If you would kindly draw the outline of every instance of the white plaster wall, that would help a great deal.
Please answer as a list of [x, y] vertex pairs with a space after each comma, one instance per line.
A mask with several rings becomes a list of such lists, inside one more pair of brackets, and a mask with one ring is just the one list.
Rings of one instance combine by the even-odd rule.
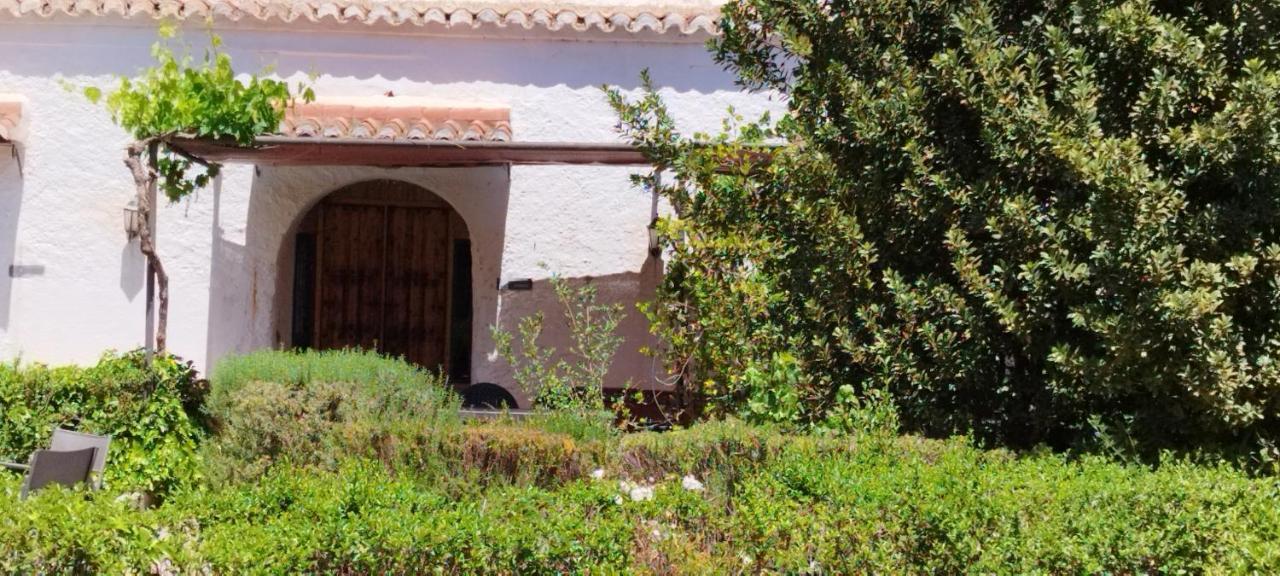
[[12, 283], [5, 274], [12, 262], [16, 240], [17, 224], [21, 206], [21, 197], [20, 186], [21, 182], [20, 163], [12, 145], [0, 145], [0, 357], [13, 357], [16, 346], [11, 335], [10, 325]]
[[[593, 277], [607, 298], [628, 303], [625, 344], [610, 380], [647, 384], [652, 366], [637, 350], [648, 338], [632, 303], [652, 291], [658, 272], [645, 251], [651, 199], [628, 183], [629, 168], [578, 166], [451, 169], [281, 168], [232, 165], [215, 186], [159, 212], [159, 244], [171, 277], [170, 348], [205, 369], [226, 353], [276, 345], [288, 331], [279, 314], [288, 278], [281, 278], [278, 259], [294, 220], [328, 191], [368, 178], [396, 178], [419, 184], [446, 198], [466, 219], [473, 238], [476, 311], [473, 369], [475, 381], [506, 382], [506, 369], [493, 355], [487, 327], [493, 322], [511, 326], [523, 315], [540, 309], [557, 315], [549, 288], [540, 282], [533, 292], [496, 292], [496, 278], [545, 278], [549, 271], [575, 279]], [[0, 20], [0, 92], [27, 96], [21, 176], [14, 161], [0, 156], [0, 264], [43, 265], [42, 275], [0, 279], [0, 356], [52, 362], [90, 362], [106, 348], [125, 349], [142, 344], [144, 260], [123, 235], [121, 210], [134, 191], [121, 159], [127, 136], [113, 125], [106, 111], [65, 88], [66, 84], [107, 86], [116, 74], [131, 74], [146, 65], [155, 30], [139, 25]], [[605, 83], [636, 91], [639, 71], [648, 67], [684, 130], [716, 130], [728, 105], [750, 116], [780, 106], [763, 95], [742, 94], [699, 44], [448, 37], [361, 33], [354, 27], [335, 32], [221, 30], [226, 44], [241, 71], [272, 65], [276, 73], [293, 81], [312, 80], [319, 97], [394, 94], [510, 106], [515, 139], [527, 141], [617, 141], [614, 116], [598, 87]]]

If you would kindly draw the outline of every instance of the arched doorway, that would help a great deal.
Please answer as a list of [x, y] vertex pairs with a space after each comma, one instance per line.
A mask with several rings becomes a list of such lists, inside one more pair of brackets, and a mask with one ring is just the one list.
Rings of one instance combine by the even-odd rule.
[[445, 370], [455, 384], [470, 380], [471, 332], [471, 269], [470, 240], [465, 222], [447, 202], [419, 186], [395, 180], [373, 180], [350, 185], [328, 195], [307, 213], [298, 225], [295, 240], [292, 338], [294, 347], [325, 349], [362, 348], [400, 357], [431, 370]]

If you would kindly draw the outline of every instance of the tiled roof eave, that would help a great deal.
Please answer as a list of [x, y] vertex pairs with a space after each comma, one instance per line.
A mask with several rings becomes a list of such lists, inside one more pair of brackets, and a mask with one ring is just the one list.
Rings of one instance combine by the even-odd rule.
[[674, 7], [653, 6], [622, 7], [520, 3], [507, 4], [486, 2], [467, 5], [445, 4], [421, 0], [326, 0], [307, 2], [278, 0], [0, 0], [0, 18], [106, 17], [193, 20], [213, 19], [234, 22], [340, 24], [360, 24], [391, 27], [412, 26], [445, 29], [510, 29], [527, 31], [616, 33], [703, 36], [715, 34], [719, 0], [707, 0]]
[[502, 107], [488, 107], [445, 102], [419, 97], [374, 97], [370, 98], [332, 98], [309, 103], [298, 103], [287, 110], [277, 135], [289, 137], [333, 139], [432, 141], [478, 141], [503, 142], [513, 140], [508, 108]]

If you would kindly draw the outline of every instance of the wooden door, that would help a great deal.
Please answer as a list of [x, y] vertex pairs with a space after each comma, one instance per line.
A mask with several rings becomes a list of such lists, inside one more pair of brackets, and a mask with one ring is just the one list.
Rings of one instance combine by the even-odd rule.
[[324, 349], [356, 347], [374, 350], [382, 339], [385, 244], [385, 207], [365, 205], [322, 204], [318, 227], [318, 266], [316, 330], [316, 347]]
[[390, 207], [388, 211], [387, 288], [385, 306], [385, 345], [388, 352], [399, 355], [416, 364], [432, 368], [443, 367], [445, 362], [448, 292], [448, 212], [440, 209], [403, 207]]
[[434, 370], [445, 366], [447, 334], [449, 215], [446, 209], [403, 206], [334, 203], [321, 205], [318, 226], [315, 341], [318, 348], [360, 347], [399, 357]]

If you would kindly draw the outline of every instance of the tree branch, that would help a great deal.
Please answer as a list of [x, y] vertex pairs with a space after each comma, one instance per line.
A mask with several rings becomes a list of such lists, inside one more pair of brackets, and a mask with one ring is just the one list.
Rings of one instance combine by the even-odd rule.
[[155, 248], [154, 236], [151, 226], [151, 218], [154, 209], [150, 200], [150, 188], [155, 181], [156, 175], [147, 164], [146, 158], [155, 153], [156, 148], [163, 139], [159, 135], [135, 141], [127, 146], [124, 162], [133, 176], [136, 191], [138, 210], [141, 221], [139, 232], [139, 247], [155, 274], [157, 283], [157, 300], [156, 353], [162, 353], [166, 350], [168, 299], [168, 276]]

